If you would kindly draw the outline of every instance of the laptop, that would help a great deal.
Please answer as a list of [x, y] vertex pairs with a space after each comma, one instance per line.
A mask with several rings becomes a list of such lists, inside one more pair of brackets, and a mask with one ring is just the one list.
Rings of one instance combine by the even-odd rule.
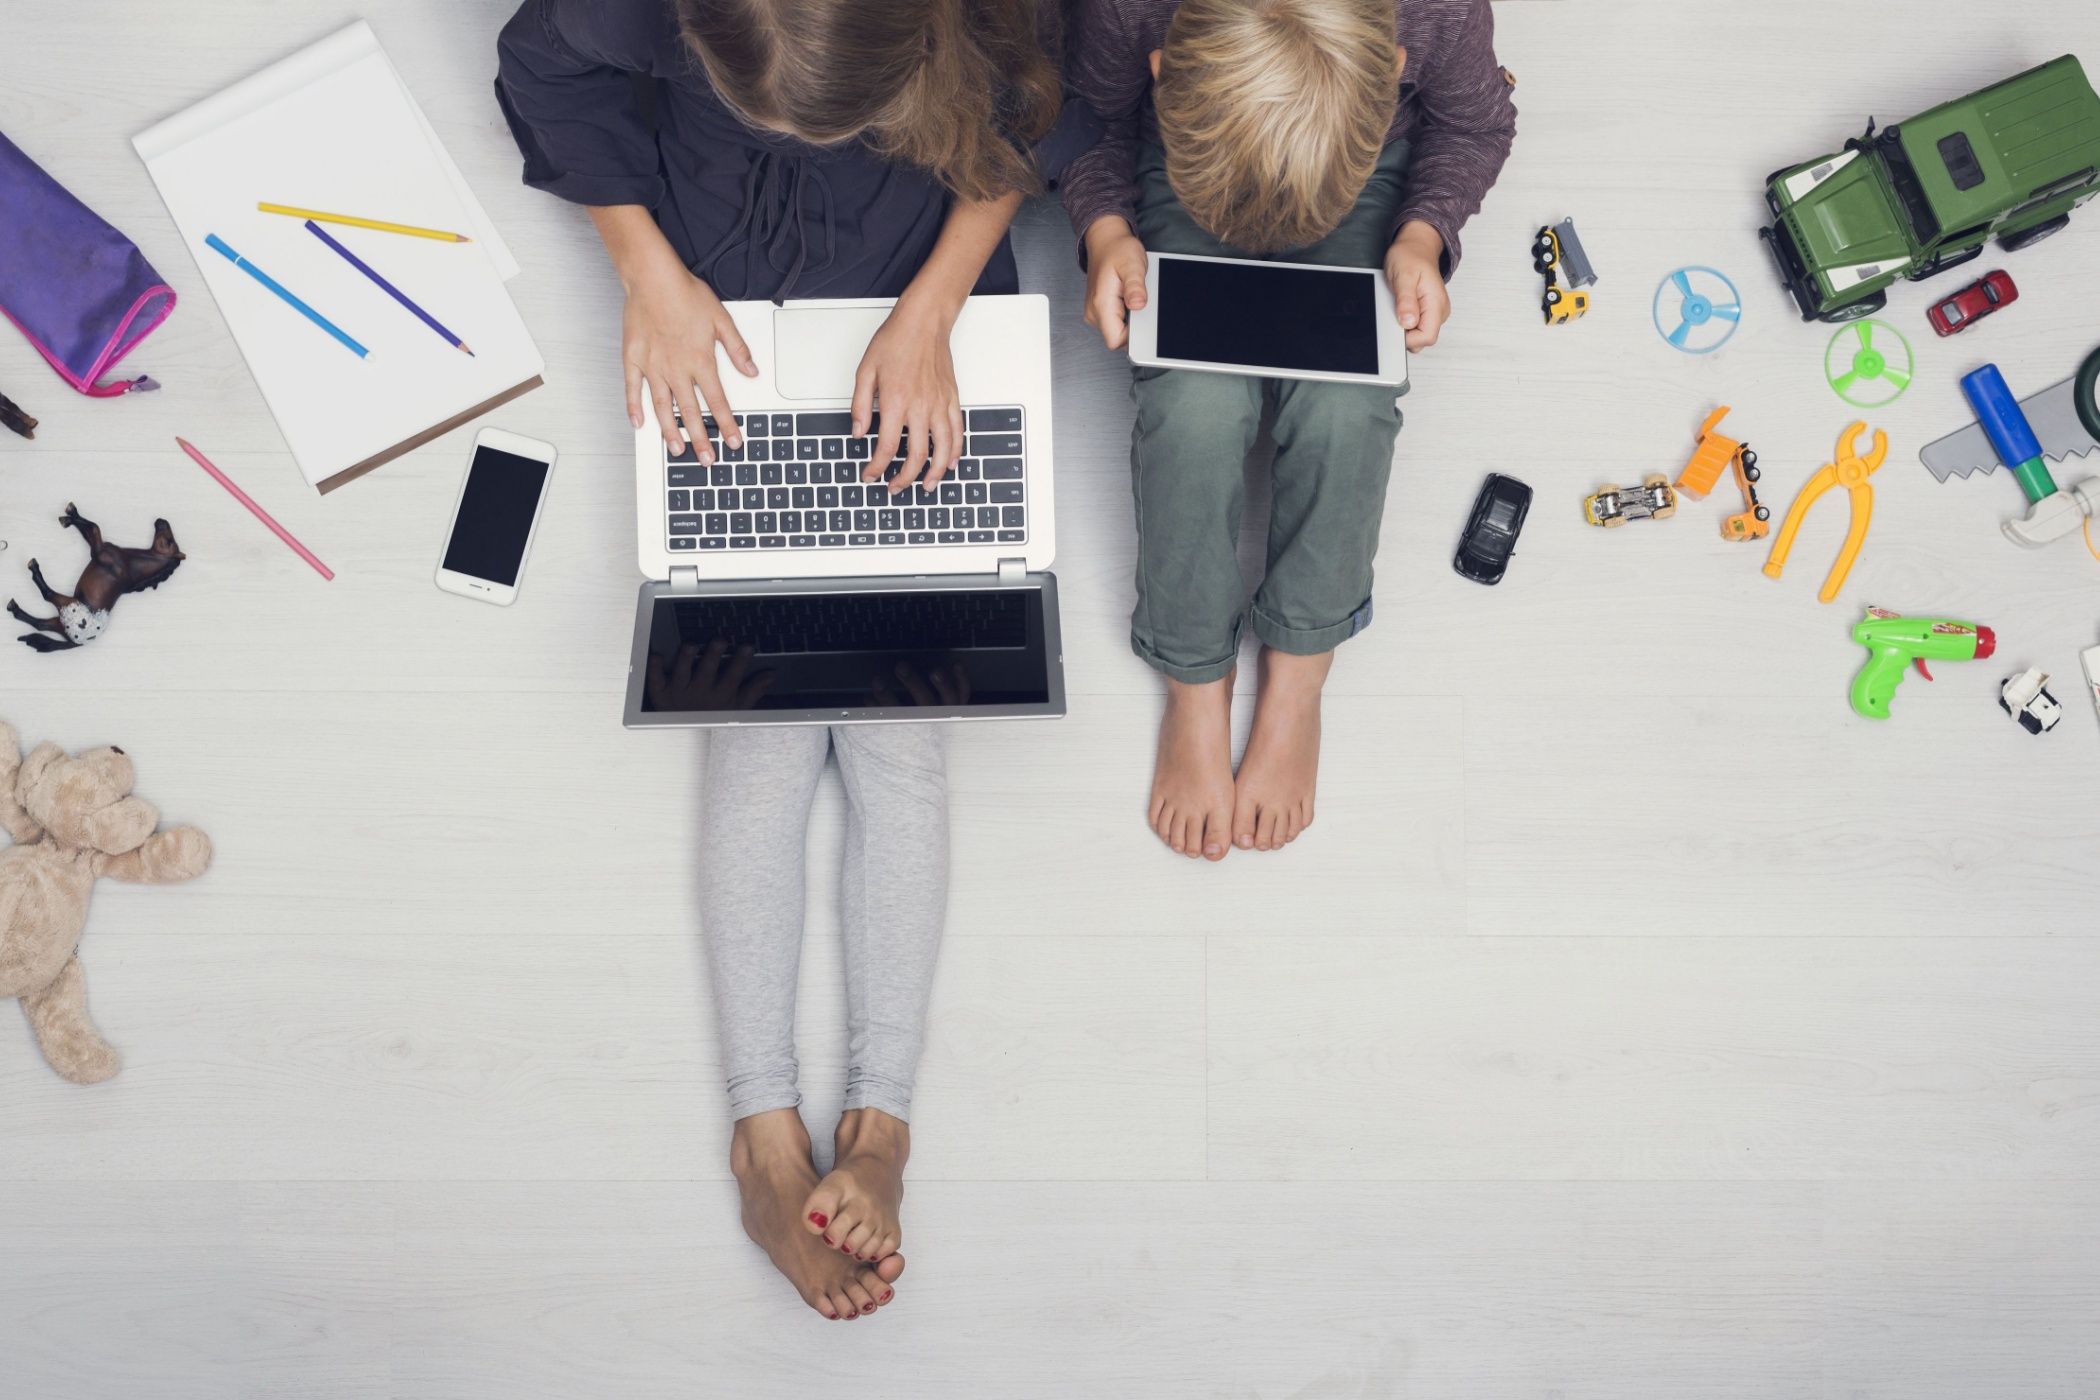
[[[624, 716], [629, 728], [1062, 717], [1066, 711], [1056, 579], [1048, 571], [1055, 547], [1048, 305], [1044, 296], [973, 296], [956, 322], [950, 343], [968, 432], [960, 464], [932, 489], [921, 482], [892, 498], [885, 480], [862, 480], [876, 439], [850, 437], [851, 386], [864, 349], [895, 303], [861, 299], [728, 303], [761, 373], [748, 379], [722, 359], [723, 382], [745, 440], [741, 449], [723, 445], [720, 423], [682, 424], [683, 451], [668, 450], [646, 394], [643, 426], [635, 432], [638, 551], [641, 573]], [[706, 434], [716, 460], [702, 466], [691, 440]]]

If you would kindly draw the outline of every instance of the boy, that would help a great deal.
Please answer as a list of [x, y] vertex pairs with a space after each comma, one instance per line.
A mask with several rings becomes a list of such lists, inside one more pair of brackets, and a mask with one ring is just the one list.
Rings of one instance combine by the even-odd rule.
[[[1515, 134], [1512, 79], [1495, 61], [1489, 0], [1077, 0], [1068, 46], [1068, 84], [1107, 124], [1104, 139], [1068, 169], [1062, 191], [1088, 270], [1086, 317], [1113, 350], [1126, 342], [1125, 313], [1145, 305], [1146, 250], [1385, 268], [1411, 352], [1433, 345], [1450, 307], [1444, 284], [1459, 261], [1459, 232], [1499, 173]], [[1337, 645], [1370, 624], [1372, 564], [1400, 413], [1390, 388], [1138, 368], [1132, 461], [1140, 543], [1132, 647], [1168, 679], [1150, 811], [1153, 829], [1175, 852], [1221, 860], [1230, 848], [1276, 850], [1313, 821], [1322, 688]], [[1263, 645], [1256, 717], [1237, 775], [1231, 764], [1230, 698], [1247, 598], [1236, 558], [1245, 460], [1266, 406], [1276, 447], [1266, 575], [1251, 603], [1252, 626]]]

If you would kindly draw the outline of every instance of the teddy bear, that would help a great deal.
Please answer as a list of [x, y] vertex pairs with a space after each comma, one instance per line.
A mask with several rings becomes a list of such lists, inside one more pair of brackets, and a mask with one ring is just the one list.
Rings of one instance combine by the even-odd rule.
[[64, 1078], [79, 1083], [98, 1083], [116, 1074], [121, 1059], [88, 1019], [84, 974], [76, 950], [85, 926], [92, 887], [99, 876], [140, 883], [165, 884], [197, 878], [210, 864], [211, 844], [203, 832], [189, 826], [157, 831], [159, 816], [155, 807], [132, 795], [134, 764], [120, 747], [97, 747], [69, 757], [56, 744], [45, 742], [23, 758], [13, 726], [0, 720], [0, 824], [15, 843], [0, 851], [0, 997], [18, 997], [48, 1063]]

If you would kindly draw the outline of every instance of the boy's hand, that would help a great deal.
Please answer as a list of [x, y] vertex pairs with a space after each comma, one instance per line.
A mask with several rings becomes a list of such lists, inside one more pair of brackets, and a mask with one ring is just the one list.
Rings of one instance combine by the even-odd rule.
[[1387, 252], [1384, 269], [1395, 295], [1395, 314], [1405, 333], [1405, 343], [1408, 351], [1419, 351], [1434, 345], [1450, 311], [1449, 296], [1441, 274], [1441, 258], [1444, 250], [1441, 236], [1428, 224], [1418, 220], [1404, 224]]
[[1084, 320], [1101, 331], [1107, 349], [1123, 348], [1127, 340], [1127, 312], [1145, 307], [1148, 297], [1145, 279], [1148, 266], [1146, 251], [1123, 217], [1106, 214], [1089, 226], [1084, 238], [1089, 263]]

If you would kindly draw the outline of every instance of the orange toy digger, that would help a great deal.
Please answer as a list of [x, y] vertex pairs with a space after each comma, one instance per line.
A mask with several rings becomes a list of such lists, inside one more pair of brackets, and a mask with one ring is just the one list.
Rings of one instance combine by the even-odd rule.
[[1721, 529], [1724, 538], [1737, 542], [1765, 537], [1769, 530], [1769, 509], [1760, 503], [1754, 485], [1760, 478], [1756, 454], [1745, 443], [1723, 435], [1716, 430], [1731, 408], [1725, 405], [1716, 409], [1701, 425], [1697, 447], [1676, 483], [1678, 489], [1700, 499], [1713, 490], [1723, 470], [1732, 470], [1745, 502], [1744, 510], [1723, 520]]

